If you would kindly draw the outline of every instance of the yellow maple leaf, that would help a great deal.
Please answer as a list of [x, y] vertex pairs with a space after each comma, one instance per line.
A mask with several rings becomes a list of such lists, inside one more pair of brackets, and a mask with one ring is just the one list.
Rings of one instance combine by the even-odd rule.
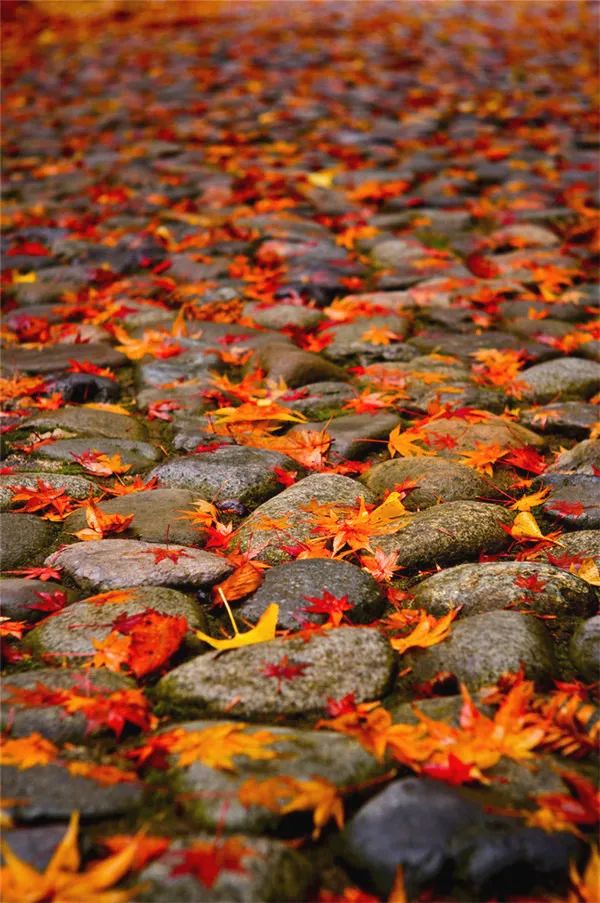
[[455, 609], [438, 619], [432, 615], [424, 613], [418, 624], [408, 636], [401, 638], [391, 639], [391, 644], [394, 649], [401, 654], [414, 647], [427, 648], [444, 640], [450, 635], [452, 622], [459, 613], [459, 609]]
[[196, 631], [196, 635], [199, 639], [218, 650], [227, 650], [269, 641], [275, 638], [275, 633], [279, 612], [279, 606], [275, 603], [270, 604], [260, 617], [254, 628], [240, 634], [227, 601], [223, 598], [224, 604], [228, 612], [234, 632], [234, 636], [228, 639], [216, 639], [200, 631]]
[[106, 890], [122, 879], [133, 866], [138, 847], [138, 838], [134, 837], [121, 851], [107, 858], [90, 864], [84, 872], [79, 872], [80, 860], [77, 844], [77, 836], [79, 824], [79, 813], [73, 811], [67, 831], [55, 851], [44, 872], [39, 872], [15, 854], [7, 843], [2, 842], [2, 852], [5, 864], [1, 871], [3, 888], [3, 900], [7, 903], [40, 903], [50, 901], [57, 903], [123, 903], [138, 894], [139, 887], [106, 893]]
[[198, 761], [207, 766], [228, 771], [235, 771], [234, 756], [242, 756], [254, 760], [272, 760], [279, 754], [275, 750], [267, 748], [269, 744], [283, 740], [283, 738], [266, 729], [255, 730], [251, 733], [246, 733], [247, 723], [225, 722], [196, 731], [178, 731], [173, 742], [169, 744], [170, 751], [178, 755], [178, 764], [183, 767]]
[[27, 736], [15, 739], [0, 739], [0, 760], [3, 765], [15, 766], [21, 770], [41, 765], [45, 765], [56, 759], [59, 750], [53, 743], [35, 731]]
[[596, 586], [600, 586], [600, 572], [597, 564], [593, 558], [585, 558], [579, 566], [571, 564], [569, 571], [590, 584]]
[[498, 444], [487, 444], [476, 441], [475, 449], [462, 451], [459, 463], [469, 466], [491, 477], [493, 476], [493, 469], [492, 465], [506, 455], [507, 450]]
[[533, 508], [541, 505], [550, 493], [550, 488], [543, 488], [537, 492], [524, 496], [516, 501], [510, 507], [510, 509], [524, 512], [528, 512]]
[[386, 327], [373, 326], [366, 330], [360, 337], [362, 341], [376, 345], [388, 345], [393, 341], [399, 341], [402, 337], [390, 329]]
[[396, 426], [389, 434], [388, 445], [388, 450], [391, 457], [397, 454], [405, 457], [434, 455], [434, 452], [415, 445], [415, 442], [421, 441], [425, 438], [425, 434], [421, 431], [415, 429], [407, 430], [402, 434], [400, 426]]
[[527, 511], [523, 511], [517, 515], [512, 525], [510, 532], [514, 538], [524, 538], [545, 539], [544, 535], [540, 529], [533, 515]]
[[338, 787], [326, 780], [316, 776], [310, 779], [297, 779], [290, 776], [275, 776], [262, 781], [251, 778], [244, 782], [239, 789], [238, 798], [244, 806], [262, 806], [277, 813], [286, 814], [294, 811], [313, 810], [313, 821], [314, 825], [313, 840], [318, 837], [323, 827], [330, 818], [334, 819], [339, 829], [343, 828], [344, 819], [343, 804]]
[[96, 410], [105, 411], [111, 413], [119, 414], [125, 416], [132, 416], [131, 412], [121, 405], [101, 402], [97, 402], [95, 403], [87, 403], [81, 406], [83, 407]]

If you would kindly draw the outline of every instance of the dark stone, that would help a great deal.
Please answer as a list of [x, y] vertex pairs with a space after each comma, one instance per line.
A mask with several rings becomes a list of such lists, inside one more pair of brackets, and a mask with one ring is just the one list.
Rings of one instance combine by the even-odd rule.
[[47, 555], [56, 531], [53, 524], [34, 515], [30, 514], [2, 512], [0, 516], [0, 569], [4, 571], [25, 567], [31, 567], [41, 564]]
[[324, 614], [308, 613], [302, 609], [311, 606], [306, 597], [320, 597], [327, 591], [337, 598], [346, 597], [352, 607], [345, 615], [352, 623], [368, 623], [376, 619], [382, 612], [384, 604], [378, 585], [370, 575], [355, 565], [347, 562], [323, 558], [292, 561], [266, 570], [262, 586], [236, 609], [240, 616], [255, 623], [271, 602], [279, 604], [278, 627], [285, 629], [297, 629], [304, 621], [323, 623], [328, 617]]

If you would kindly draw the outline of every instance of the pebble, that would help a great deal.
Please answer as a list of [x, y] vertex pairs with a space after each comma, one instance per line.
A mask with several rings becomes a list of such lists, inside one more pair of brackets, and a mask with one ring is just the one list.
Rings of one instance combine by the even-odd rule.
[[390, 686], [396, 659], [389, 643], [376, 629], [350, 627], [340, 627], [311, 637], [282, 638], [225, 652], [208, 652], [174, 669], [159, 682], [158, 693], [172, 706], [188, 705], [194, 715], [224, 715], [231, 712], [235, 717], [259, 721], [278, 720], [283, 717], [325, 713], [333, 686], [338, 697], [353, 693], [357, 702], [380, 698]]

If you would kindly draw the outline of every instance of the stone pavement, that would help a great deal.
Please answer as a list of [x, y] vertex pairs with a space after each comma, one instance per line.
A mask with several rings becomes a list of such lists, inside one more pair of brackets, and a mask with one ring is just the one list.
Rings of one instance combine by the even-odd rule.
[[76, 809], [84, 864], [129, 850], [94, 888], [68, 863], [70, 897], [47, 874], [28, 897], [9, 858], [6, 900], [95, 900], [114, 883], [137, 901], [372, 901], [594, 900], [594, 761], [599, 641], [600, 490], [597, 253], [596, 23], [594, 5], [568, 3], [161, 3], [5, 3], [4, 171], [1, 522], [4, 800], [7, 844], [41, 875]]

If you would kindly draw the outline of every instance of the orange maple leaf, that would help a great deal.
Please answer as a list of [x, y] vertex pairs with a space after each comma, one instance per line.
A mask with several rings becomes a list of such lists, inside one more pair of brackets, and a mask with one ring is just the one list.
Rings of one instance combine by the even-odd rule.
[[393, 648], [401, 654], [414, 647], [427, 648], [444, 640], [451, 634], [451, 624], [458, 614], [460, 609], [455, 609], [438, 619], [432, 615], [423, 612], [418, 624], [408, 636], [401, 638], [394, 638], [390, 641]]
[[252, 778], [243, 782], [238, 791], [238, 799], [246, 807], [259, 805], [277, 813], [286, 814], [296, 811], [313, 810], [313, 820], [314, 826], [313, 839], [317, 839], [328, 820], [333, 818], [341, 831], [344, 821], [343, 804], [339, 790], [334, 784], [320, 777], [302, 780], [287, 776], [275, 776], [262, 781]]
[[130, 526], [134, 518], [134, 514], [126, 515], [121, 515], [117, 514], [111, 515], [103, 512], [93, 500], [90, 500], [86, 506], [85, 510], [85, 514], [88, 527], [80, 530], [72, 534], [82, 541], [89, 541], [101, 539], [110, 534], [123, 532]]

